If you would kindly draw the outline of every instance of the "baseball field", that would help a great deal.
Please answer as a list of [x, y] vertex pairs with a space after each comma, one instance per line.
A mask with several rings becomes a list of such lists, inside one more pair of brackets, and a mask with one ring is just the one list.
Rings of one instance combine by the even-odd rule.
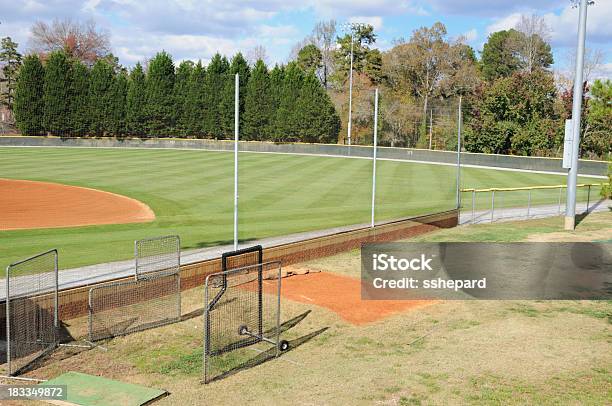
[[[0, 178], [40, 181], [94, 189], [119, 195], [142, 203], [154, 212], [154, 219], [145, 221], [79, 226], [9, 229], [0, 224], [0, 263], [5, 264], [51, 248], [59, 248], [61, 255], [61, 269], [130, 258], [133, 254], [133, 240], [160, 235], [177, 234], [181, 236], [183, 250], [207, 247], [231, 242], [233, 214], [233, 154], [226, 152], [187, 150], [72, 148], [0, 148]], [[242, 241], [348, 225], [370, 222], [372, 165], [371, 160], [316, 156], [240, 153], [239, 206], [239, 237]], [[377, 166], [376, 221], [449, 210], [455, 207], [456, 168], [452, 166], [380, 160]], [[563, 183], [565, 178], [557, 175], [475, 168], [463, 168], [461, 184], [463, 188], [513, 187], [555, 185]], [[555, 203], [558, 193], [554, 191], [535, 195], [531, 204]], [[506, 196], [504, 205], [523, 205], [525, 196]], [[75, 201], [70, 211], [87, 212], [89, 208]], [[48, 205], [50, 214], [53, 203], [32, 195], [32, 200]], [[579, 182], [601, 182], [597, 179], [580, 178]], [[92, 212], [98, 209], [95, 201], [88, 203]], [[21, 213], [23, 221], [27, 220], [28, 211]], [[488, 196], [477, 197], [485, 204]]]

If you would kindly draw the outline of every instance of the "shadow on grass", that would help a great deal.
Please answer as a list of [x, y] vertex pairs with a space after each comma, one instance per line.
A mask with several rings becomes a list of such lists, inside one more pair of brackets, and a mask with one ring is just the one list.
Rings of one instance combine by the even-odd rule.
[[[576, 215], [575, 220], [576, 226], [578, 225], [584, 220], [591, 214], [594, 212], [594, 209], [605, 203], [606, 199], [600, 199], [600, 200], [593, 204], [589, 209], [589, 210]], [[608, 206], [608, 210], [612, 213], [612, 206]]]
[[[316, 337], [326, 331], [329, 327], [325, 327], [298, 338], [288, 341], [289, 345], [288, 350], [284, 351], [279, 354], [276, 347], [272, 345], [266, 350], [257, 353], [255, 356], [233, 362], [233, 365], [226, 370], [212, 376], [207, 376], [204, 383], [209, 383], [226, 378], [239, 372], [262, 364], [278, 357], [282, 357], [285, 353], [289, 352]], [[293, 328], [305, 319], [311, 313], [311, 309], [284, 322], [280, 326], [280, 332], [281, 334]], [[228, 353], [240, 343], [233, 343], [230, 345], [217, 351], [208, 358]], [[248, 345], [245, 341], [243, 348]], [[260, 350], [253, 349], [255, 352]]]
[[228, 377], [244, 370], [252, 368], [279, 357], [281, 358], [287, 353], [311, 340], [326, 331], [330, 327], [325, 327], [300, 337], [289, 341], [289, 349], [281, 353], [277, 357], [277, 352], [275, 347], [271, 347], [267, 350], [259, 353], [254, 357], [247, 360], [229, 370], [208, 379], [205, 383], [211, 383]]
[[[233, 239], [231, 240], [225, 240], [205, 241], [197, 242], [193, 244], [185, 245], [181, 247], [182, 250], [193, 249], [198, 249], [211, 248], [223, 246], [228, 246], [233, 245], [234, 241]], [[241, 239], [237, 242], [240, 244], [248, 243], [254, 241], [258, 239], [256, 236], [252, 238]]]

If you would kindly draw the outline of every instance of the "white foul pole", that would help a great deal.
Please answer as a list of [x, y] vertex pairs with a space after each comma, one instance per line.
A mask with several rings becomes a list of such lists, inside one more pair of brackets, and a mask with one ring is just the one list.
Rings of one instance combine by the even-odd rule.
[[372, 183], [372, 190], [371, 213], [371, 227], [373, 228], [375, 225], [375, 207], [376, 185], [376, 174], [377, 152], [377, 143], [378, 121], [378, 107], [379, 91], [377, 87], [375, 90], [374, 119], [374, 124], [373, 147], [373, 160]]
[[238, 246], [238, 161], [239, 127], [239, 74], [235, 74], [235, 117], [234, 124], [235, 128], [234, 135], [234, 202], [234, 225], [233, 230], [234, 250], [237, 250]]
[[579, 11], [579, 20], [578, 39], [576, 57], [572, 112], [572, 126], [573, 138], [571, 162], [571, 167], [569, 170], [567, 180], [567, 194], [565, 220], [565, 230], [575, 230], [576, 201], [576, 190], [578, 170], [578, 161], [580, 139], [581, 117], [583, 90], [583, 73], [584, 53], [586, 33], [587, 7], [589, 0], [580, 0]]
[[462, 97], [460, 94], [459, 99], [458, 113], [457, 142], [457, 167], [456, 190], [456, 204], [458, 210], [461, 206], [461, 150], [462, 112]]

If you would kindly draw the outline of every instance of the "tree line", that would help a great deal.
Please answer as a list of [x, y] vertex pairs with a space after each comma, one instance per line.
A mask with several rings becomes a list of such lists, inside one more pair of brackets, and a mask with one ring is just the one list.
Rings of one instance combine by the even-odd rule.
[[[479, 54], [461, 38], [449, 38], [445, 25], [440, 22], [414, 30], [409, 38], [398, 38], [389, 50], [381, 52], [374, 47], [378, 36], [371, 25], [356, 25], [351, 33], [336, 37], [336, 43], [331, 46], [327, 39], [336, 35], [335, 21], [317, 25], [311, 34], [296, 46], [293, 55], [302, 68], [315, 70], [331, 95], [342, 117], [348, 116], [348, 82], [351, 44], [354, 53], [353, 120], [353, 141], [359, 143], [370, 143], [372, 131], [372, 94], [375, 86], [381, 89], [379, 141], [385, 145], [456, 150], [458, 98], [463, 98], [464, 148], [471, 152], [548, 156], [560, 156], [563, 147], [564, 121], [571, 117], [572, 78], [564, 78], [552, 72], [551, 67], [554, 62], [547, 27], [542, 16], [523, 14], [515, 28], [491, 33]], [[589, 75], [599, 63], [592, 52], [587, 54], [581, 142], [581, 156], [602, 158], [609, 155], [612, 144], [612, 82], [608, 80], [594, 80]], [[342, 134], [348, 132], [344, 122]]]
[[340, 120], [330, 99], [314, 72], [306, 72], [294, 62], [282, 66], [276, 65], [270, 70], [261, 59], [251, 68], [240, 52], [230, 60], [217, 53], [206, 67], [201, 62], [183, 61], [176, 67], [169, 53], [161, 52], [147, 62], [146, 68], [139, 63], [129, 72], [106, 58], [97, 60], [91, 68], [63, 51], [52, 51], [43, 59], [33, 54], [25, 57], [16, 80], [14, 95], [14, 114], [17, 127], [25, 135], [83, 136], [189, 137], [225, 139], [234, 137], [235, 74], [239, 75], [240, 138], [248, 140], [297, 141], [308, 142], [337, 142]]
[[[467, 44], [464, 37], [451, 38], [442, 22], [416, 29], [409, 37], [396, 39], [390, 49], [383, 51], [376, 48], [377, 34], [371, 25], [355, 24], [348, 33], [339, 34], [334, 20], [318, 22], [311, 33], [294, 47], [288, 64], [268, 69], [265, 63], [265, 48], [259, 45], [250, 52], [249, 63], [238, 54], [232, 60], [216, 55], [205, 68], [200, 63], [184, 62], [175, 67], [169, 55], [163, 53], [127, 73], [112, 54], [109, 37], [92, 23], [56, 22], [52, 24], [36, 23], [32, 28], [30, 42], [40, 61], [27, 57], [23, 64], [12, 40], [3, 41], [0, 59], [4, 64], [0, 78], [0, 100], [11, 112], [13, 103], [23, 118], [20, 125], [24, 133], [91, 135], [176, 136], [229, 138], [233, 132], [233, 74], [240, 73], [241, 134], [247, 139], [341, 143], [346, 140], [349, 111], [349, 78], [352, 50], [353, 66], [352, 142], [370, 145], [372, 138], [374, 88], [380, 87], [379, 143], [383, 145], [454, 150], [456, 146], [458, 97], [463, 97], [464, 145], [466, 151], [524, 155], [559, 156], [562, 149], [564, 121], [571, 116], [572, 78], [552, 73], [553, 56], [550, 45], [548, 29], [542, 17], [524, 15], [513, 29], [492, 32], [479, 53]], [[581, 157], [609, 157], [612, 142], [612, 81], [593, 80], [592, 73], [601, 60], [591, 49], [585, 62]], [[18, 92], [17, 76], [36, 78], [23, 81], [33, 85]], [[17, 101], [16, 93], [30, 94], [29, 98]], [[29, 114], [31, 126], [25, 122]]]

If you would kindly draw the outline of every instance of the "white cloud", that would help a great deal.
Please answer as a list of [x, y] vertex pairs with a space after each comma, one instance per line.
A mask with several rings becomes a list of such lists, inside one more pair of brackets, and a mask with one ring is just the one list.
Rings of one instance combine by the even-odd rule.
[[319, 16], [325, 18], [343, 18], [355, 16], [384, 15], [394, 15], [406, 12], [410, 10], [412, 6], [412, 1], [400, 0], [307, 0], [304, 2], [295, 1], [296, 5], [300, 4], [312, 7]]
[[592, 75], [594, 79], [607, 79], [612, 80], [612, 63], [606, 63], [601, 65], [598, 69], [594, 71]]
[[513, 13], [495, 21], [486, 28], [487, 34], [490, 34], [494, 32], [511, 29], [515, 27], [520, 20], [521, 16], [521, 13]]
[[[612, 1], [598, 1], [588, 7], [587, 16], [587, 41], [609, 45], [612, 37]], [[578, 20], [578, 9], [569, 5], [564, 8], [560, 14], [549, 13], [544, 15], [545, 20], [552, 30], [552, 44], [558, 46], [575, 46], [577, 38]]]
[[349, 20], [350, 23], [361, 23], [371, 25], [373, 26], [375, 30], [381, 30], [383, 26], [383, 18], [379, 16], [357, 16], [353, 17], [350, 17]]
[[475, 28], [463, 33], [462, 36], [465, 40], [466, 42], [470, 43], [474, 41], [478, 38], [478, 32]]
[[543, 11], [553, 10], [559, 7], [560, 0], [463, 0], [420, 0], [426, 4], [429, 4], [437, 11], [445, 13], [471, 16], [475, 15], [490, 16], [495, 17], [509, 13], [520, 12], [533, 9], [537, 9]]
[[[578, 21], [578, 10], [569, 3], [562, 9], [560, 13], [550, 12], [543, 15], [545, 21], [551, 30], [551, 42], [553, 46], [561, 47], [570, 46], [575, 46], [577, 33]], [[589, 6], [587, 16], [587, 41], [597, 43], [609, 44], [612, 36], [612, 1], [597, 1], [594, 5]], [[522, 13], [520, 12], [514, 12], [503, 17], [495, 19], [487, 28], [487, 34], [498, 31], [514, 28], [519, 21]], [[535, 12], [533, 9], [525, 10], [525, 14], [531, 14]]]

